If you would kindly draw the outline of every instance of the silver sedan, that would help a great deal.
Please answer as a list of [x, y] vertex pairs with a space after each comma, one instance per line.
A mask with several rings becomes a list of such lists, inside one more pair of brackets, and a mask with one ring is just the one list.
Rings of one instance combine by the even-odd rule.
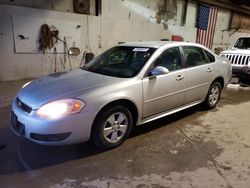
[[85, 66], [73, 71], [56, 73], [32, 81], [24, 85], [13, 101], [10, 120], [12, 130], [17, 134], [25, 137], [37, 143], [51, 145], [71, 144], [91, 140], [98, 146], [107, 149], [113, 148], [120, 145], [129, 135], [134, 126], [145, 123], [182, 110], [201, 103], [209, 109], [214, 108], [218, 102], [223, 88], [227, 85], [231, 77], [231, 65], [229, 61], [219, 57], [203, 46], [197, 44], [181, 42], [138, 42], [136, 43], [124, 43], [108, 50], [95, 58]]

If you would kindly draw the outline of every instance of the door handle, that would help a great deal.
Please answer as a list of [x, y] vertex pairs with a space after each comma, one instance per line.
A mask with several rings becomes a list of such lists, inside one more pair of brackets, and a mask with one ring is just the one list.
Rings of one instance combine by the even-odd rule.
[[176, 78], [177, 81], [179, 81], [183, 79], [185, 77], [182, 75], [178, 75]]
[[208, 67], [207, 72], [212, 72], [213, 70], [213, 68], [209, 68]]

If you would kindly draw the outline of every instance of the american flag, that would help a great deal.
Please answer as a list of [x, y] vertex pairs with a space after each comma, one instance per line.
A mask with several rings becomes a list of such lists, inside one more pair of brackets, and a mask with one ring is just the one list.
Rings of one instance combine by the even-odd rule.
[[217, 7], [211, 7], [204, 5], [199, 5], [198, 9], [197, 26], [197, 30], [196, 43], [199, 43], [209, 48], [210, 49], [212, 49], [212, 46], [214, 37], [216, 22], [217, 21], [218, 9]]

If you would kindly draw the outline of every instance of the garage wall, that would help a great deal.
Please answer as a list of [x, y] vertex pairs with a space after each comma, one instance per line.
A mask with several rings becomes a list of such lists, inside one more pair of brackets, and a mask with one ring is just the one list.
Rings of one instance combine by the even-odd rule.
[[[37, 77], [48, 74], [53, 72], [54, 54], [48, 53], [44, 54], [40, 53], [15, 53], [14, 42], [14, 38], [19, 37], [14, 35], [12, 23], [12, 15], [17, 15], [29, 17], [33, 17], [55, 19], [62, 19], [67, 22], [77, 22], [81, 23], [81, 31], [80, 46], [81, 52], [85, 51], [97, 54], [121, 41], [157, 40], [161, 40], [161, 33], [163, 29], [162, 25], [153, 23], [146, 21], [140, 21], [121, 19], [91, 16], [70, 13], [46, 10], [37, 9], [18, 6], [0, 5], [0, 21], [1, 25], [0, 30], [0, 56], [1, 54], [0, 63], [0, 81], [9, 80], [13, 80], [32, 77]], [[71, 56], [72, 67], [78, 67], [82, 56], [82, 54], [75, 57]], [[63, 59], [63, 54], [57, 54], [57, 63], [60, 57]], [[69, 64], [67, 64], [67, 69], [69, 69]]]
[[161, 0], [148, 1], [142, 0], [102, 0], [102, 16], [110, 18], [124, 19], [128, 20], [145, 21], [153, 21], [155, 16], [158, 9], [159, 3], [160, 5]]
[[[185, 41], [196, 42], [196, 30], [195, 26], [196, 18], [197, 4], [189, 0], [185, 25], [181, 25], [182, 14], [184, 6], [184, 0], [177, 0], [177, 14], [173, 19], [161, 20], [161, 24], [157, 24], [155, 18], [162, 0], [151, 1], [141, 0], [102, 0], [102, 15], [98, 17], [94, 16], [90, 16], [65, 12], [66, 7], [70, 8], [72, 1], [58, 1], [62, 3], [61, 7], [64, 7], [59, 11], [30, 8], [23, 6], [34, 6], [35, 1], [31, 0], [25, 1], [13, 1], [21, 6], [14, 6], [2, 4], [3, 0], [0, 0], [0, 57], [0, 81], [7, 80], [13, 80], [31, 77], [38, 77], [53, 72], [52, 65], [54, 61], [54, 55], [50, 53], [46, 54], [37, 53], [29, 54], [19, 54], [15, 53], [14, 44], [14, 38], [12, 22], [12, 15], [17, 15], [31, 17], [41, 17], [51, 19], [62, 19], [68, 22], [77, 22], [81, 23], [80, 49], [83, 54], [83, 51], [92, 52], [96, 55], [112, 46], [116, 45], [118, 42], [133, 41], [155, 40], [166, 39], [171, 39], [172, 35], [181, 35]], [[228, 31], [228, 26], [231, 12], [227, 10], [219, 9], [218, 17], [214, 42], [213, 49], [219, 47], [226, 49], [230, 47], [239, 36], [243, 35], [247, 35], [247, 31], [233, 32], [235, 31]], [[72, 66], [78, 68], [82, 55], [71, 57]], [[63, 58], [62, 53], [57, 59], [59, 62], [59, 57]], [[163, 21], [165, 25], [165, 30], [162, 24]], [[67, 69], [70, 67], [67, 64]], [[52, 2], [58, 2], [55, 0]]]
[[[73, 4], [73, 0], [0, 0], [0, 4], [11, 5], [21, 6], [33, 8], [49, 10], [53, 10], [57, 11], [68, 12], [73, 13], [74, 11]], [[89, 0], [90, 6], [90, 7], [89, 11], [90, 15], [95, 15], [95, 0]]]
[[[115, 18], [123, 20], [138, 21], [145, 21], [153, 23], [157, 23], [155, 17], [159, 10], [159, 6], [164, 2], [161, 0], [150, 1], [140, 0], [102, 0], [102, 16], [106, 18]], [[183, 26], [181, 25], [182, 17], [184, 6], [184, 0], [177, 0], [177, 15], [172, 19], [166, 21], [167, 25], [167, 30], [161, 29], [161, 38], [167, 39], [171, 39], [173, 35], [179, 35], [183, 37], [184, 41], [196, 42], [196, 27], [195, 29], [196, 19], [197, 3], [193, 1], [189, 1], [187, 11], [185, 24]], [[215, 35], [214, 42], [212, 49], [214, 49], [219, 47], [225, 49], [231, 48], [239, 36], [250, 35], [250, 31], [243, 30], [235, 32], [236, 31], [229, 31], [229, 27], [231, 15], [231, 11], [225, 9], [219, 8], [216, 25]], [[164, 20], [161, 21], [164, 22]]]
[[[12, 80], [26, 78], [31, 77], [35, 77], [50, 73], [52, 69], [52, 63], [54, 60], [53, 54], [47, 54], [35, 53], [31, 54], [19, 53], [15, 53], [14, 44], [14, 37], [17, 38], [17, 36], [14, 36], [12, 24], [12, 15], [20, 15], [30, 17], [47, 17], [57, 19], [63, 17], [65, 20], [72, 21], [70, 20], [82, 22], [84, 18], [78, 16], [74, 14], [64, 13], [52, 11], [47, 11], [23, 7], [13, 6], [0, 5], [0, 17], [1, 21], [0, 34], [0, 46], [1, 44], [0, 53], [1, 57], [0, 62], [0, 80]], [[75, 66], [81, 57], [71, 57], [73, 66]]]
[[73, 1], [69, 0], [44, 0], [40, 1], [36, 0], [12, 0], [14, 1], [6, 0], [0, 0], [0, 4], [14, 5], [27, 7], [43, 9], [60, 11], [69, 12], [73, 12]]
[[219, 47], [225, 49], [231, 48], [239, 37], [242, 36], [250, 36], [250, 31], [248, 30], [236, 30], [238, 31], [233, 30], [229, 30], [230, 26], [231, 12], [227, 10], [221, 9], [220, 9], [218, 13], [218, 15], [215, 33], [214, 40], [213, 49]]
[[174, 19], [169, 20], [167, 21], [168, 29], [163, 31], [162, 35], [166, 38], [171, 39], [172, 35], [178, 35], [182, 36], [184, 41], [195, 42], [196, 40], [196, 30], [195, 26], [196, 20], [196, 14], [197, 6], [195, 3], [189, 2], [188, 5], [186, 18], [186, 22], [183, 27], [182, 25], [181, 27], [181, 22], [184, 3], [183, 2], [185, 1], [178, 1], [177, 8], [177, 17]]

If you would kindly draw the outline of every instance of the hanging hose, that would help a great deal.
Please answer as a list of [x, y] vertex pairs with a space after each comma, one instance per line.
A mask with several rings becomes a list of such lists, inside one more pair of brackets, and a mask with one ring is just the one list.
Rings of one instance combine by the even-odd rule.
[[40, 31], [39, 44], [40, 44], [39, 48], [40, 52], [41, 50], [44, 54], [46, 49], [51, 49], [53, 46], [53, 41], [52, 39], [53, 35], [52, 31], [51, 31], [49, 26], [47, 24], [43, 24], [41, 27]]

